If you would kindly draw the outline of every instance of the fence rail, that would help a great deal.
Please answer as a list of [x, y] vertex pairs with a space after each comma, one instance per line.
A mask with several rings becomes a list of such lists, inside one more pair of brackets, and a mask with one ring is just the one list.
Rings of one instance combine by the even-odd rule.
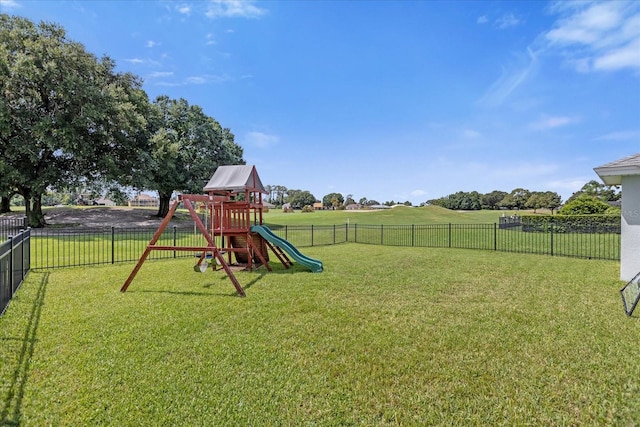
[[31, 238], [30, 229], [19, 231], [16, 235], [10, 237], [5, 241], [0, 244], [0, 315], [2, 315], [16, 291], [17, 291], [30, 269], [31, 243]]

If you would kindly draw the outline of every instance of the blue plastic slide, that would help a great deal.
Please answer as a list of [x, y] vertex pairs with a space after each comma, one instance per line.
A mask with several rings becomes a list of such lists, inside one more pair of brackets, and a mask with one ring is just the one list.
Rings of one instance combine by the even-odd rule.
[[308, 268], [313, 272], [323, 272], [323, 265], [321, 261], [304, 255], [294, 246], [286, 240], [276, 235], [266, 226], [257, 225], [251, 227], [251, 231], [259, 234], [267, 241], [283, 250], [297, 262], [302, 265]]

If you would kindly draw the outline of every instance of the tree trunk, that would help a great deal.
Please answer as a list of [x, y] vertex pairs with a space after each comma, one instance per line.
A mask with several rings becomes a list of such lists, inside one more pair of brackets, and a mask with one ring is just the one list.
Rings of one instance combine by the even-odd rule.
[[33, 228], [42, 228], [45, 224], [45, 220], [42, 211], [42, 207], [41, 200], [42, 194], [33, 192], [30, 188], [23, 188], [19, 188], [19, 193], [23, 196], [25, 204], [25, 215], [27, 219], [27, 226]]
[[0, 202], [0, 213], [6, 213], [11, 212], [10, 205], [10, 198], [8, 197], [2, 196]]
[[41, 194], [33, 194], [28, 201], [26, 199], [25, 207], [27, 219], [27, 226], [34, 228], [43, 228], [46, 224], [43, 212], [42, 213]]
[[169, 210], [170, 206], [171, 193], [165, 193], [159, 192], [159, 207], [157, 215], [158, 217], [163, 218], [167, 215]]

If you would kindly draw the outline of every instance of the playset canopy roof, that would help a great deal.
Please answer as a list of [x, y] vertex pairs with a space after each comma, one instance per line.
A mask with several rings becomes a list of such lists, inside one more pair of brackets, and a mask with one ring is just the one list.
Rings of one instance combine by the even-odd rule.
[[636, 175], [640, 175], [640, 153], [638, 153], [613, 162], [608, 163], [599, 167], [594, 168], [595, 173], [596, 172], [606, 185], [620, 185], [622, 180], [622, 176]]
[[255, 166], [251, 165], [228, 165], [226, 166], [219, 166], [212, 177], [204, 188], [204, 191], [226, 191], [239, 192], [248, 190], [254, 192], [267, 193], [259, 177]]

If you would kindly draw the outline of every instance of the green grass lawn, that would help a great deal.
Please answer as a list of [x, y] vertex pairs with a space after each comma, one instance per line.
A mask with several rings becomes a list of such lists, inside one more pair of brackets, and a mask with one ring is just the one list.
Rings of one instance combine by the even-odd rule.
[[235, 425], [633, 425], [640, 417], [640, 373], [637, 317], [625, 317], [619, 295], [619, 263], [612, 262], [468, 250], [412, 248], [347, 244], [303, 249], [304, 254], [323, 260], [326, 272], [314, 275], [297, 266], [287, 271], [274, 262], [274, 272], [239, 272], [236, 276], [245, 288], [248, 298], [238, 298], [228, 278], [220, 272], [193, 273], [193, 259], [147, 261], [127, 292], [118, 291], [134, 265], [130, 264], [31, 272], [0, 322], [0, 425], [127, 425], [136, 426], [181, 425], [196, 426]]
[[[285, 213], [278, 209], [272, 209], [264, 215], [264, 222], [269, 224], [290, 225], [328, 225], [349, 223], [366, 224], [402, 225], [415, 224], [444, 224], [448, 223], [461, 224], [473, 224], [482, 223], [489, 224], [498, 223], [501, 214], [512, 215], [518, 211], [497, 211], [491, 210], [458, 212], [435, 206], [427, 206], [425, 207], [399, 207], [383, 210], [360, 210], [356, 211], [338, 210], [327, 210], [304, 213], [297, 211], [290, 213]], [[533, 212], [531, 211], [522, 211], [521, 214]]]

